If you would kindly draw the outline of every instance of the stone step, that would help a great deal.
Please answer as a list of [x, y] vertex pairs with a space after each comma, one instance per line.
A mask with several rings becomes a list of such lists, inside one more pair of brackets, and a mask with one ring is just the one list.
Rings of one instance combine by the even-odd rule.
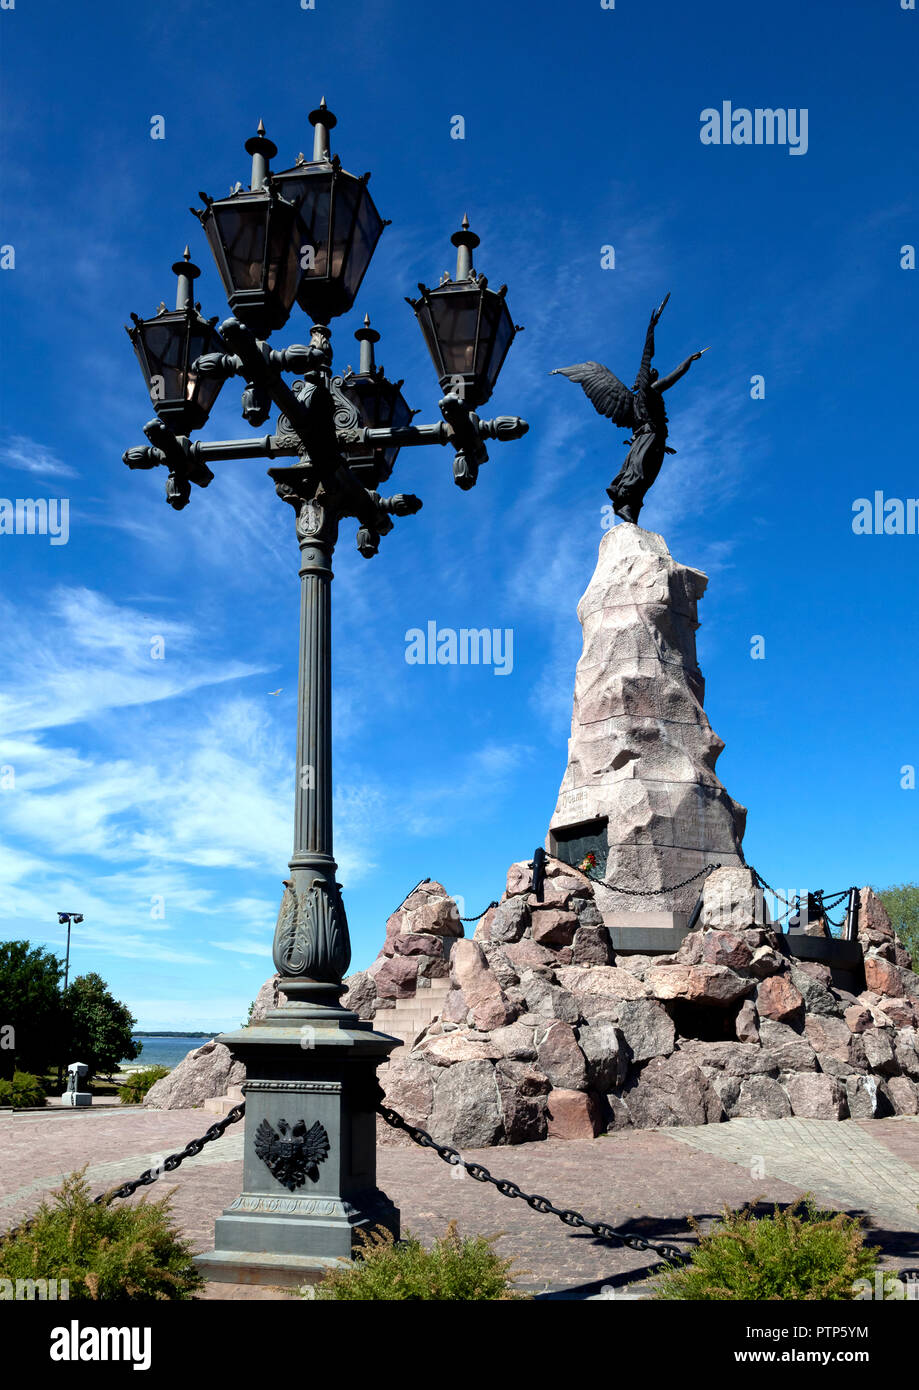
[[401, 1013], [394, 1011], [386, 1011], [381, 1017], [379, 1013], [374, 1021], [382, 1025], [382, 1019], [387, 1020], [387, 1026], [407, 1028], [415, 1025], [423, 1026], [430, 1021], [438, 1011], [431, 1012], [425, 1011], [416, 1011]]
[[431, 986], [417, 991], [413, 997], [396, 1001], [394, 1008], [379, 1010], [373, 1022], [379, 1031], [399, 1038], [403, 1046], [409, 1047], [416, 1037], [442, 1009], [451, 987], [449, 978], [439, 977], [431, 981]]
[[229, 1093], [223, 1096], [204, 1099], [203, 1108], [207, 1113], [222, 1117], [228, 1114], [231, 1109], [243, 1101], [243, 1093], [239, 1087], [231, 1087]]

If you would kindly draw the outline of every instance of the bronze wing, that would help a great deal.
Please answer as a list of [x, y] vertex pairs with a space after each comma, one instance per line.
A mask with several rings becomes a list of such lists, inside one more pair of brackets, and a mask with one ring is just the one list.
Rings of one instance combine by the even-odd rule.
[[263, 1119], [255, 1132], [254, 1145], [255, 1151], [258, 1157], [267, 1163], [274, 1155], [278, 1137], [276, 1132], [268, 1120]]
[[303, 1143], [303, 1153], [304, 1159], [308, 1166], [314, 1166], [324, 1161], [328, 1156], [330, 1147], [327, 1133], [323, 1125], [317, 1121], [306, 1132]]
[[631, 391], [606, 367], [594, 361], [588, 361], [556, 370], [549, 374], [561, 374], [581, 385], [597, 412], [610, 419], [617, 426], [624, 428], [633, 428], [636, 423], [634, 409], [634, 398]]

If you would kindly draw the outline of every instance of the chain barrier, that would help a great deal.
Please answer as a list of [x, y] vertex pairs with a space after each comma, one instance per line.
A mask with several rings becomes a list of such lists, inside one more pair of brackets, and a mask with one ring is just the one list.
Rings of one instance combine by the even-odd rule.
[[[651, 1241], [619, 1231], [604, 1221], [592, 1222], [573, 1209], [558, 1208], [546, 1197], [525, 1192], [512, 1180], [495, 1178], [483, 1165], [464, 1160], [458, 1151], [449, 1146], [440, 1144], [425, 1131], [407, 1122], [392, 1109], [382, 1104], [377, 1109], [389, 1127], [404, 1131], [419, 1146], [432, 1149], [451, 1166], [461, 1166], [477, 1181], [491, 1184], [504, 1196], [521, 1199], [533, 1210], [558, 1217], [565, 1225], [587, 1229], [600, 1239], [620, 1244], [641, 1252], [651, 1251], [670, 1263], [684, 1261], [687, 1257], [678, 1247]], [[208, 1128], [204, 1135], [187, 1143], [184, 1149], [170, 1155], [154, 1169], [146, 1169], [141, 1175], [95, 1197], [94, 1204], [105, 1205], [132, 1195], [141, 1187], [150, 1185], [158, 1180], [162, 1172], [172, 1172], [188, 1158], [199, 1155], [206, 1144], [221, 1137], [229, 1126], [243, 1118], [246, 1108], [245, 1101], [233, 1106], [227, 1115]], [[34, 1223], [34, 1217], [0, 1234], [0, 1244], [28, 1231]]]
[[470, 916], [459, 916], [457, 920], [462, 922], [477, 921], [487, 912], [493, 908], [499, 906], [498, 900], [492, 900], [483, 911], [476, 915]]
[[582, 870], [587, 878], [606, 887], [612, 891], [628, 896], [649, 897], [673, 893], [702, 877], [706, 877], [715, 870], [722, 867], [721, 863], [709, 864], [693, 875], [674, 885], [657, 889], [630, 889], [611, 884], [593, 874], [590, 870]]
[[[656, 889], [637, 889], [611, 884], [588, 869], [581, 869], [573, 865], [567, 866], [584, 874], [587, 879], [612, 891], [626, 896], [647, 898], [675, 893], [699, 879], [707, 878], [711, 873], [723, 866], [719, 863], [712, 863], [676, 884]], [[770, 924], [777, 927], [795, 911], [799, 910], [800, 904], [797, 897], [790, 899], [770, 886], [751, 865], [750, 871], [757, 886], [785, 905], [786, 910]], [[848, 888], [833, 894], [812, 894], [823, 910], [828, 924], [838, 928], [844, 924], [829, 917], [829, 912], [846, 898], [852, 890]], [[460, 922], [477, 922], [490, 910], [500, 905], [499, 900], [491, 900], [479, 914], [457, 916]], [[398, 911], [416, 889], [431, 880], [426, 876], [403, 899], [396, 911]], [[518, 896], [531, 892], [529, 888], [510, 896]]]
[[208, 1128], [204, 1135], [190, 1141], [183, 1150], [170, 1155], [154, 1169], [147, 1169], [136, 1179], [128, 1181], [109, 1193], [104, 1193], [94, 1199], [95, 1204], [107, 1204], [113, 1200], [125, 1198], [133, 1194], [139, 1187], [149, 1185], [158, 1180], [161, 1171], [172, 1172], [187, 1158], [199, 1155], [206, 1144], [220, 1138], [228, 1127], [244, 1117], [246, 1105], [244, 1101], [234, 1106], [224, 1117]]
[[[673, 893], [702, 877], [706, 877], [715, 870], [722, 867], [719, 862], [707, 866], [693, 875], [674, 885], [657, 889], [631, 889], [611, 884], [587, 870], [577, 869], [577, 866], [568, 866], [583, 874], [591, 881], [602, 885], [615, 892], [630, 896], [643, 897], [650, 897]], [[462, 922], [478, 921], [487, 911], [500, 905], [499, 900], [492, 900], [480, 913], [467, 916], [459, 916], [458, 920]], [[509, 896], [514, 897], [529, 894], [531, 887]], [[411, 894], [407, 894], [404, 903]], [[425, 879], [422, 883], [431, 880]]]
[[[246, 1107], [244, 1101], [236, 1105], [222, 1118], [209, 1127], [203, 1136], [192, 1140], [180, 1151], [169, 1155], [162, 1164], [153, 1169], [146, 1169], [137, 1179], [129, 1180], [117, 1188], [101, 1193], [93, 1199], [93, 1204], [106, 1205], [115, 1200], [129, 1197], [140, 1187], [149, 1185], [158, 1180], [161, 1173], [174, 1171], [185, 1159], [200, 1154], [206, 1144], [220, 1138], [229, 1126], [244, 1117]], [[0, 1244], [29, 1230], [34, 1223], [34, 1217], [0, 1234]]]
[[512, 1180], [495, 1178], [484, 1165], [464, 1160], [456, 1149], [439, 1143], [424, 1130], [407, 1122], [391, 1108], [381, 1104], [377, 1111], [390, 1127], [407, 1133], [410, 1139], [421, 1147], [433, 1149], [441, 1159], [453, 1167], [463, 1167], [474, 1180], [492, 1185], [503, 1195], [513, 1199], [521, 1199], [532, 1209], [538, 1212], [555, 1216], [568, 1226], [584, 1228], [603, 1240], [616, 1243], [641, 1252], [651, 1251], [669, 1263], [684, 1263], [689, 1257], [676, 1246], [647, 1240], [639, 1236], [627, 1234], [602, 1221], [592, 1222], [575, 1210], [557, 1207], [546, 1197], [525, 1192]]
[[[839, 921], [831, 917], [830, 912], [857, 891], [855, 885], [848, 888], [827, 894], [822, 891], [810, 894], [827, 924], [832, 928], [841, 929], [845, 926], [845, 918]], [[770, 886], [756, 870], [752, 869], [754, 881], [758, 887], [786, 905], [786, 911], [770, 925], [778, 926], [795, 912], [800, 912], [801, 906], [800, 895], [791, 900]]]
[[786, 905], [790, 910], [794, 910], [797, 906], [797, 902], [790, 900], [769, 885], [762, 877], [755, 868], [751, 868], [751, 871], [755, 885], [764, 891], [770, 893], [773, 897]]
[[[688, 1257], [677, 1247], [622, 1233], [605, 1222], [592, 1222], [576, 1211], [557, 1207], [544, 1196], [526, 1193], [510, 1180], [496, 1178], [482, 1165], [464, 1160], [456, 1149], [439, 1143], [424, 1130], [407, 1122], [392, 1109], [381, 1104], [377, 1109], [389, 1127], [403, 1131], [420, 1147], [431, 1148], [449, 1165], [462, 1167], [477, 1181], [491, 1184], [504, 1196], [521, 1199], [535, 1211], [556, 1216], [567, 1225], [587, 1229], [601, 1239], [621, 1244], [639, 1251], [652, 1251], [668, 1262], [683, 1261]], [[172, 1172], [188, 1158], [199, 1155], [206, 1144], [222, 1137], [228, 1127], [244, 1117], [246, 1102], [240, 1102], [198, 1138], [189, 1141], [183, 1149], [170, 1155], [154, 1169], [146, 1169], [140, 1176], [94, 1198], [94, 1204], [105, 1204], [132, 1196], [139, 1188], [156, 1182], [162, 1172]], [[711, 864], [677, 884], [659, 889], [630, 889], [612, 885], [587, 870], [580, 870], [590, 880], [627, 896], [651, 897], [675, 892], [700, 878], [706, 878], [722, 865]], [[787, 909], [772, 925], [777, 925], [799, 907], [799, 900], [791, 901], [775, 890], [751, 867], [755, 884], [785, 904]], [[814, 894], [828, 922], [837, 927], [843, 925], [830, 919], [828, 911], [843, 901], [854, 890], [846, 889], [830, 895]], [[31, 1219], [0, 1233], [0, 1244], [30, 1229], [35, 1222]], [[478, 915], [458, 917], [461, 922], [477, 921], [499, 902], [494, 900]], [[401, 908], [413, 892], [431, 879], [425, 876], [406, 894], [396, 911]]]

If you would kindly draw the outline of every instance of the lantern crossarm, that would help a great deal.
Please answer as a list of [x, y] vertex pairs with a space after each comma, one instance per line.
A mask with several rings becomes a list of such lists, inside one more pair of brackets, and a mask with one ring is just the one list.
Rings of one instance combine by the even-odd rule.
[[260, 340], [233, 316], [221, 325], [221, 337], [232, 350], [227, 354], [205, 354], [193, 364], [196, 371], [217, 376], [242, 375], [247, 380], [242, 400], [243, 416], [255, 427], [267, 420], [273, 403], [299, 436], [305, 449], [309, 447], [308, 441], [316, 434], [316, 424], [310, 419], [310, 412], [281, 376], [281, 371], [293, 371], [316, 378], [320, 383], [320, 390], [327, 390], [322, 379], [328, 372], [330, 358], [324, 329], [314, 329], [314, 341], [309, 345], [294, 345], [278, 351]]
[[358, 551], [366, 558], [372, 558], [378, 551], [381, 536], [389, 533], [393, 528], [392, 516], [408, 516], [417, 513], [423, 506], [421, 499], [412, 494], [399, 494], [384, 498], [379, 493], [366, 489], [362, 489], [367, 500], [361, 507], [362, 516], [357, 516], [361, 522], [356, 539]]
[[440, 401], [439, 406], [444, 419], [440, 423], [405, 426], [401, 428], [366, 428], [349, 432], [348, 441], [378, 447], [414, 447], [432, 444], [451, 444], [455, 449], [454, 480], [463, 490], [468, 490], [476, 484], [479, 466], [489, 458], [483, 441], [490, 439], [505, 442], [520, 438], [528, 432], [528, 422], [517, 416], [500, 416], [484, 421], [473, 411], [469, 410], [457, 394], [449, 394]]
[[158, 416], [143, 426], [143, 431], [149, 441], [149, 445], [130, 448], [122, 454], [123, 462], [131, 469], [151, 469], [158, 466], [166, 466], [169, 471], [166, 487], [166, 501], [177, 510], [184, 508], [190, 499], [190, 486], [192, 482], [203, 488], [209, 485], [215, 476], [200, 456], [194, 456], [192, 442], [185, 436], [176, 436]]
[[[175, 433], [159, 418], [144, 427], [150, 446], [130, 449], [123, 455], [124, 462], [133, 469], [169, 468], [165, 498], [177, 510], [189, 502], [191, 483], [204, 487], [214, 478], [209, 463], [220, 460], [298, 456], [300, 467], [308, 467], [314, 480], [335, 492], [341, 503], [341, 513], [359, 519], [358, 548], [367, 556], [376, 554], [380, 536], [392, 529], [390, 514], [379, 506], [379, 494], [370, 492], [348, 468], [344, 451], [365, 445], [375, 449], [448, 443], [454, 448], [454, 481], [464, 491], [474, 487], [481, 464], [488, 460], [485, 440], [505, 441], [522, 437], [530, 426], [518, 416], [501, 416], [482, 421], [457, 393], [449, 393], [438, 403], [443, 419], [439, 423], [381, 427], [361, 427], [359, 413], [333, 389], [328, 329], [314, 325], [310, 344], [273, 349], [232, 316], [220, 326], [220, 339], [231, 351], [203, 354], [194, 361], [193, 370], [202, 377], [244, 376], [243, 413], [252, 425], [265, 421], [274, 405], [280, 414], [275, 433], [248, 440], [196, 441]], [[304, 374], [289, 387], [281, 375], [287, 370]]]
[[[273, 396], [270, 386], [271, 379], [280, 380], [280, 372], [305, 373], [316, 368], [316, 347], [296, 343], [283, 349], [274, 349], [266, 342], [247, 333], [249, 340], [245, 353], [207, 353], [196, 359], [193, 368], [198, 376], [225, 381], [235, 376], [245, 376], [246, 383], [241, 402], [243, 416], [254, 428], [263, 423], [270, 413]], [[241, 328], [234, 318], [226, 323]]]

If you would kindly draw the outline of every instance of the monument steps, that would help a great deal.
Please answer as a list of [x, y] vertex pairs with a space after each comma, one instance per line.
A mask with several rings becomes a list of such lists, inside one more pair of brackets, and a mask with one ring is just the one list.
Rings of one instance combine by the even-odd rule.
[[397, 1037], [409, 1049], [417, 1036], [440, 1012], [450, 988], [449, 977], [431, 979], [429, 988], [419, 989], [412, 998], [397, 1000], [394, 1009], [378, 1009], [374, 1021], [375, 1028], [386, 1035]]

